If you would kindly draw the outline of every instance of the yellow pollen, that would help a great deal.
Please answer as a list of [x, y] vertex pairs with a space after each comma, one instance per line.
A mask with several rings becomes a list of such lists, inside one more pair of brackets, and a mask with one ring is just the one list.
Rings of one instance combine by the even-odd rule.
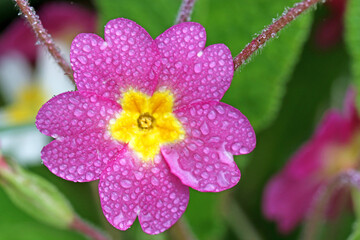
[[160, 146], [176, 142], [184, 139], [185, 133], [182, 125], [178, 120], [173, 113], [173, 107], [174, 97], [170, 91], [160, 92], [155, 92], [151, 97], [141, 92], [130, 89], [126, 92], [124, 94], [121, 100], [121, 105], [123, 110], [120, 115], [113, 124], [110, 125], [110, 131], [113, 138], [123, 143], [127, 143], [130, 148], [135, 151], [142, 161], [148, 161], [153, 160], [156, 155], [160, 153]]

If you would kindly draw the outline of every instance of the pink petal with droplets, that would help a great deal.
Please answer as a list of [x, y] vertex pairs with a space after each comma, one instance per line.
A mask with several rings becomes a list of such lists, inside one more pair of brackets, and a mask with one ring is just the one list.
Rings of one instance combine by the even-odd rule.
[[140, 161], [128, 151], [124, 149], [115, 161], [110, 162], [103, 172], [100, 178], [99, 189], [103, 211], [108, 221], [115, 227], [121, 230], [127, 230], [132, 224], [138, 214], [143, 231], [149, 234], [158, 234], [168, 229], [181, 217], [187, 206], [189, 198], [188, 187], [184, 186], [176, 176], [172, 175], [167, 164], [161, 156], [157, 156], [153, 163], [144, 163]]
[[248, 154], [255, 148], [256, 142], [256, 138], [255, 133], [248, 119], [237, 109], [227, 104], [220, 102], [202, 102], [180, 109], [175, 112], [176, 115], [183, 125], [186, 131], [186, 136], [196, 140], [199, 140], [205, 143], [209, 147], [213, 147], [217, 148], [221, 145], [225, 145], [225, 150], [235, 155]]
[[105, 40], [94, 34], [79, 34], [72, 43], [70, 55], [72, 67], [74, 71], [74, 77], [79, 90], [92, 91], [99, 95], [113, 100], [118, 101], [122, 92], [126, 90], [130, 87], [151, 95], [156, 87], [159, 68], [160, 63], [155, 64], [158, 55], [156, 44], [149, 34], [141, 26], [130, 20], [120, 18], [109, 21], [105, 28]]
[[172, 172], [185, 184], [199, 191], [214, 192], [218, 192], [232, 187], [237, 184], [240, 178], [240, 172], [237, 166], [233, 160], [232, 154], [246, 154], [252, 151], [256, 145], [255, 133], [246, 117], [240, 113], [240, 111], [224, 103], [209, 102], [195, 104], [187, 108], [177, 111], [176, 115], [182, 124], [186, 131], [186, 135], [185, 140], [175, 145], [169, 145], [161, 147], [161, 151], [169, 165]]
[[67, 180], [77, 182], [87, 182], [99, 179], [99, 177], [106, 164], [114, 158], [123, 147], [123, 145], [111, 139], [104, 130], [91, 130], [74, 136], [62, 137], [53, 141], [43, 148], [41, 155], [44, 164], [48, 167], [51, 172], [60, 177]]
[[204, 49], [206, 40], [206, 34], [205, 30], [199, 23], [187, 22], [172, 27], [155, 39], [159, 49], [163, 66], [159, 79], [158, 89], [166, 87], [172, 90], [176, 96], [175, 107], [180, 107], [198, 101], [212, 100], [219, 101], [229, 87], [232, 79], [234, 70], [233, 65], [233, 61], [230, 50], [223, 44], [212, 45]]
[[59, 136], [75, 136], [89, 129], [107, 129], [110, 119], [115, 118], [116, 114], [121, 111], [120, 105], [110, 100], [98, 96], [92, 93], [76, 91], [77, 92], [66, 92], [54, 97], [42, 106], [37, 115], [36, 120], [36, 127], [44, 134], [56, 138]]
[[240, 172], [236, 164], [233, 159], [233, 156], [221, 148], [215, 149], [202, 146], [196, 146], [196, 141], [192, 139], [188, 139], [174, 147], [168, 146], [162, 148], [162, 153], [169, 165], [173, 174], [179, 177], [182, 183], [196, 190], [203, 192], [219, 192], [230, 188], [236, 185], [240, 179]]

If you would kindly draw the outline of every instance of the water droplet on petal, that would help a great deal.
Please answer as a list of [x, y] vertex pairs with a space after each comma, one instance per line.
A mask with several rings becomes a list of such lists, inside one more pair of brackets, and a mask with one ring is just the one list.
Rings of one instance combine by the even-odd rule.
[[80, 117], [82, 114], [84, 112], [78, 109], [76, 109], [74, 113], [74, 114], [76, 117]]
[[124, 188], [130, 188], [132, 186], [132, 182], [129, 180], [124, 180], [120, 181], [121, 186]]
[[246, 147], [242, 147], [240, 150], [240, 154], [245, 154], [249, 153], [249, 149]]
[[209, 134], [209, 128], [206, 122], [205, 122], [201, 125], [200, 129], [202, 133], [202, 134], [206, 135]]
[[234, 143], [233, 145], [232, 143], [231, 149], [235, 152], [236, 152], [240, 149], [242, 145], [239, 143]]
[[195, 64], [194, 69], [195, 73], [200, 73], [202, 69], [202, 67], [200, 63], [196, 63], [198, 64]]

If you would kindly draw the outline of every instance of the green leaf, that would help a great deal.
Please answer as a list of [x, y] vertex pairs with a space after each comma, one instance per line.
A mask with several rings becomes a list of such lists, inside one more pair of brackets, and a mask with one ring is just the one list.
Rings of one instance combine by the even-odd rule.
[[353, 227], [353, 231], [350, 236], [349, 236], [347, 240], [360, 240], [360, 222], [358, 221], [356, 222], [355, 222]]
[[[292, 72], [301, 52], [304, 42], [308, 35], [312, 18], [311, 14], [307, 13], [301, 16], [278, 34], [278, 38], [270, 41], [257, 55], [252, 57], [251, 61], [236, 72], [230, 88], [223, 98], [223, 101], [238, 108], [250, 121], [256, 130], [264, 129], [276, 117], [282, 102], [286, 84]], [[289, 0], [285, 1], [251, 0], [244, 0], [235, 2], [230, 0], [220, 1], [213, 0], [208, 6], [198, 6], [200, 10], [206, 7], [210, 8], [204, 20], [210, 42], [223, 42], [230, 47], [234, 56], [238, 54], [245, 45], [251, 41], [255, 33], [260, 33], [264, 26], [271, 24], [273, 18], [282, 13], [286, 7], [292, 6], [295, 1]]]
[[216, 193], [204, 193], [196, 191], [197, 190], [190, 189], [190, 199], [188, 207], [186, 211], [185, 215], [191, 227], [195, 234], [198, 239], [210, 240], [214, 240], [221, 239], [224, 234], [226, 230], [223, 217], [222, 217], [220, 205], [223, 196], [225, 196], [226, 192]]
[[[360, 21], [360, 0], [347, 0], [347, 10], [345, 16], [345, 37], [348, 51], [352, 59], [352, 66], [353, 82], [356, 88], [358, 93], [360, 93], [360, 29], [359, 25]], [[360, 94], [358, 94], [356, 99], [358, 109], [360, 109]]]
[[2, 223], [0, 226], [0, 239], [13, 240], [50, 240], [48, 239], [55, 240], [85, 240], [85, 238], [79, 234], [73, 232], [65, 231], [54, 228], [45, 227], [38, 223], [34, 222], [29, 222], [25, 223], [20, 221], [19, 222], [8, 224], [10, 223]]

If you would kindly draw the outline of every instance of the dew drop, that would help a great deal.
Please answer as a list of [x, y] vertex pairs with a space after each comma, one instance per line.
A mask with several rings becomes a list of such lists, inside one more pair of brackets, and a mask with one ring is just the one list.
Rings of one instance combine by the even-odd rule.
[[206, 135], [209, 134], [209, 128], [206, 122], [205, 122], [201, 125], [200, 129], [202, 133], [202, 134]]
[[94, 176], [94, 174], [90, 172], [86, 173], [86, 180], [90, 181], [93, 180]]
[[118, 196], [118, 194], [114, 192], [111, 194], [111, 198], [113, 201], [117, 200]]
[[240, 149], [240, 154], [245, 154], [249, 153], [249, 149], [247, 147], [243, 147], [241, 148]]
[[83, 45], [83, 51], [86, 52], [90, 52], [91, 51], [91, 47], [89, 45], [85, 45], [84, 47]]
[[82, 64], [86, 64], [87, 62], [87, 58], [84, 56], [80, 56], [77, 58]]
[[120, 181], [121, 186], [124, 188], [130, 188], [132, 186], [132, 182], [129, 180], [124, 180]]
[[83, 112], [81, 110], [77, 109], [76, 109], [74, 113], [74, 114], [76, 117], [80, 117], [81, 116]]
[[231, 147], [232, 151], [236, 152], [240, 149], [242, 145], [239, 143], [234, 143], [234, 145], [233, 143]]
[[194, 69], [195, 73], [200, 73], [202, 68], [201, 64], [200, 63], [196, 63], [198, 64], [195, 64]]

